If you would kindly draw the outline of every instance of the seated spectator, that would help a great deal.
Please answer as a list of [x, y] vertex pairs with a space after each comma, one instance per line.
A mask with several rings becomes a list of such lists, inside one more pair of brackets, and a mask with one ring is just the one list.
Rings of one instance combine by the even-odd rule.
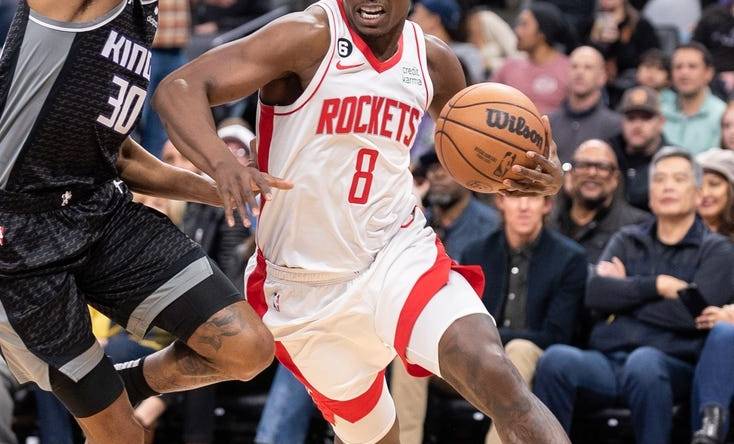
[[641, 55], [647, 50], [660, 47], [657, 35], [652, 25], [626, 0], [599, 0], [594, 23], [589, 36], [589, 43], [601, 51], [606, 62], [609, 85], [608, 90], [613, 104], [617, 104], [622, 93], [634, 78], [634, 71], [639, 64]]
[[708, 50], [699, 43], [693, 42], [678, 47], [673, 54], [671, 61], [672, 69], [672, 82], [677, 94], [663, 97], [662, 108], [666, 121], [664, 128], [665, 137], [670, 143], [683, 148], [694, 154], [701, 152], [717, 145], [720, 139], [720, 124], [722, 115], [726, 107], [725, 103], [711, 93], [709, 85], [714, 76], [713, 60]]
[[703, 44], [712, 54], [714, 67], [725, 86], [726, 92], [730, 94], [734, 89], [734, 37], [734, 1], [726, 0], [716, 5], [709, 6], [704, 12], [693, 33], [693, 39]]
[[467, 84], [473, 84], [484, 81], [487, 76], [479, 49], [470, 43], [463, 42], [457, 37], [462, 18], [462, 11], [456, 0], [419, 0], [415, 5], [414, 10], [410, 17], [412, 21], [416, 22], [425, 32], [438, 38], [450, 46], [459, 59], [467, 76]]
[[510, 58], [492, 77], [492, 81], [507, 84], [520, 90], [534, 102], [542, 114], [549, 114], [558, 108], [566, 96], [570, 66], [568, 58], [555, 47], [568, 40], [569, 30], [561, 13], [554, 5], [542, 1], [534, 2], [520, 13], [514, 28], [517, 39], [517, 50], [527, 53], [527, 58]]
[[661, 95], [670, 94], [674, 94], [670, 89], [671, 83], [670, 62], [670, 58], [659, 49], [654, 48], [647, 51], [641, 55], [639, 64], [636, 71], [636, 81], [638, 85], [648, 87], [656, 91]]
[[678, 298], [678, 292], [695, 283], [709, 305], [723, 305], [734, 297], [730, 273], [726, 272], [734, 261], [734, 246], [723, 236], [710, 232], [696, 214], [696, 205], [700, 197], [703, 172], [690, 153], [678, 148], [666, 148], [656, 154], [650, 168], [650, 203], [656, 220], [622, 228], [610, 241], [587, 283], [586, 306], [607, 317], [594, 325], [587, 351], [563, 345], [550, 347], [539, 361], [533, 390], [569, 432], [576, 407], [613, 406], [621, 399], [630, 409], [635, 438], [638, 444], [669, 444], [671, 437], [673, 404], [689, 398], [693, 369], [705, 337], [697, 331], [693, 318]]
[[443, 243], [449, 256], [457, 259], [466, 248], [485, 236], [499, 226], [500, 219], [496, 210], [481, 202], [467, 189], [455, 182], [439, 162], [435, 152], [424, 155], [420, 160], [426, 171], [426, 177], [430, 185], [426, 197], [429, 205], [426, 209], [428, 224], [432, 226]]
[[[723, 307], [709, 306], [696, 319], [696, 327], [702, 330], [711, 330], [707, 338], [694, 375], [692, 405], [694, 438], [692, 444], [716, 444], [723, 443], [729, 428], [729, 410], [734, 398], [734, 360], [730, 359], [734, 354], [734, 306], [727, 305]], [[728, 150], [712, 149], [698, 155], [697, 159], [704, 169], [704, 183], [701, 203], [699, 207], [699, 214], [710, 229], [734, 240], [734, 152]]]
[[479, 49], [484, 64], [484, 68], [487, 73], [492, 73], [501, 67], [507, 58], [512, 57], [517, 55], [517, 38], [512, 29], [503, 18], [492, 11], [483, 9], [479, 9], [468, 15], [466, 23], [467, 31], [467, 41]]
[[734, 102], [730, 102], [722, 116], [721, 125], [721, 138], [720, 147], [723, 149], [734, 150]]
[[[513, 363], [526, 383], [531, 385], [536, 365], [545, 348], [553, 344], [571, 342], [583, 296], [587, 272], [587, 264], [583, 249], [576, 243], [554, 231], [544, 227], [544, 219], [550, 212], [552, 203], [549, 197], [504, 197], [499, 195], [496, 202], [505, 223], [486, 238], [469, 246], [461, 255], [461, 263], [481, 265], [487, 280], [483, 297], [485, 304], [495, 320], [508, 357]], [[502, 444], [496, 429], [492, 427], [486, 440], [486, 444]]]
[[704, 177], [701, 202], [698, 208], [699, 214], [709, 229], [734, 240], [734, 151], [714, 148], [698, 155], [697, 160], [704, 170]]
[[603, 102], [603, 89], [607, 78], [604, 66], [604, 61], [600, 53], [592, 47], [583, 46], [574, 50], [570, 55], [570, 77], [568, 89], [568, 97], [563, 103], [561, 107], [549, 116], [554, 138], [558, 146], [558, 155], [562, 163], [570, 160], [576, 147], [584, 141], [595, 138], [600, 139], [609, 139], [618, 135], [621, 130], [621, 118], [619, 114], [609, 109]]
[[696, 367], [693, 384], [692, 408], [694, 433], [692, 444], [717, 444], [724, 443], [729, 429], [730, 422], [729, 413], [734, 397], [734, 346], [734, 305], [727, 305], [723, 307], [711, 306], [706, 308], [696, 320], [696, 327], [705, 331], [710, 330]]
[[546, 0], [559, 8], [562, 12], [564, 17], [573, 30], [579, 30], [576, 34], [580, 36], [585, 35], [591, 27], [595, 8], [595, 2], [587, 0]]
[[648, 196], [649, 180], [648, 175], [649, 165], [656, 152], [663, 146], [667, 145], [663, 132], [663, 127], [665, 120], [661, 115], [660, 104], [657, 93], [653, 90], [645, 87], [638, 87], [627, 91], [623, 97], [620, 109], [623, 117], [622, 122], [622, 134], [609, 141], [617, 157], [621, 174], [623, 179], [625, 200], [633, 206], [648, 211]]
[[14, 401], [13, 394], [17, 388], [18, 384], [10, 372], [5, 361], [0, 355], [0, 443], [9, 444], [16, 444], [17, 440], [15, 434], [12, 429], [14, 405]]
[[620, 176], [617, 159], [612, 148], [604, 141], [593, 139], [581, 144], [574, 153], [570, 172], [568, 195], [564, 194], [560, 196], [549, 225], [583, 246], [589, 263], [595, 264], [612, 235], [624, 226], [641, 222], [649, 218], [648, 213], [630, 206], [617, 192], [620, 182]]

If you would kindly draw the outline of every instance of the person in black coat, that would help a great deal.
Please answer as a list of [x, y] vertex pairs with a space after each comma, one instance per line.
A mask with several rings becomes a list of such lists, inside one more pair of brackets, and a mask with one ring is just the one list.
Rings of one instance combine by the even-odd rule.
[[[460, 263], [470, 265], [481, 265], [487, 281], [482, 299], [495, 320], [508, 357], [516, 367], [525, 381], [531, 384], [536, 365], [546, 347], [558, 343], [569, 343], [574, 333], [584, 292], [587, 273], [587, 261], [585, 251], [581, 246], [557, 232], [544, 227], [544, 219], [551, 211], [551, 199], [546, 197], [509, 197], [497, 196], [497, 205], [503, 217], [503, 227], [496, 229], [487, 238], [468, 247], [460, 256]], [[501, 443], [493, 427], [487, 439], [488, 444]]]

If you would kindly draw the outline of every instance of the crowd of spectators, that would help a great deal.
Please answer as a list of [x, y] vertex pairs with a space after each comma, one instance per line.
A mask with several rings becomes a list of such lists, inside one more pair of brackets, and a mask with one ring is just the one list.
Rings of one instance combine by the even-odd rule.
[[[570, 433], [580, 413], [612, 407], [627, 408], [637, 444], [666, 444], [675, 439], [694, 444], [722, 444], [728, 435], [734, 390], [734, 50], [734, 0], [416, 0], [409, 18], [449, 45], [457, 54], [469, 83], [488, 81], [506, 83], [525, 93], [551, 121], [565, 175], [563, 191], [554, 198], [475, 195], [453, 181], [432, 150], [433, 124], [428, 116], [421, 123], [412, 156], [416, 194], [430, 223], [456, 262], [482, 266], [487, 280], [482, 300], [495, 319], [508, 356], [526, 382]], [[237, 34], [239, 26], [283, 5], [298, 9], [314, 1], [260, 0], [159, 0], [160, 28], [154, 44], [151, 88], [191, 56], [192, 40], [212, 42], [224, 33]], [[226, 225], [222, 209], [137, 196], [138, 201], [163, 213], [202, 246], [241, 290], [245, 261], [255, 248], [251, 230]], [[316, 410], [305, 390], [283, 366], [277, 368], [254, 440], [259, 444], [297, 444], [305, 442]], [[150, 429], [171, 405], [188, 415], [183, 443], [212, 443], [215, 389], [202, 389], [184, 394], [147, 400], [135, 410], [139, 420]], [[404, 444], [422, 444], [430, 380], [410, 378], [400, 365], [391, 366], [391, 383]], [[253, 97], [215, 110], [220, 136], [241, 161], [247, 163], [254, 124]], [[95, 333], [113, 360], [125, 361], [160, 349], [170, 338], [156, 330], [142, 339], [133, 338], [95, 313]], [[72, 421], [52, 395], [35, 390], [41, 444], [73, 443]], [[151, 152], [168, 163], [197, 172], [168, 140], [160, 121], [147, 103], [136, 135]], [[0, 442], [14, 444], [12, 406], [19, 388], [0, 359]], [[687, 437], [673, 436], [673, 416], [681, 405], [691, 411]], [[0, 0], [0, 43], [3, 39], [17, 0]], [[485, 443], [502, 443], [491, 426]]]

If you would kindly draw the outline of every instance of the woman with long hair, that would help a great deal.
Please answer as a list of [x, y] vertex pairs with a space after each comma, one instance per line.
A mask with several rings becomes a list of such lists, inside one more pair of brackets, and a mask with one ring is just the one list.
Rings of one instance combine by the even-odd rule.
[[700, 154], [697, 158], [704, 170], [704, 175], [701, 200], [698, 211], [708, 228], [729, 238], [734, 241], [734, 151], [714, 148]]
[[[709, 306], [695, 318], [696, 327], [701, 330], [710, 330], [695, 370], [693, 384], [692, 407], [692, 416], [694, 436], [691, 444], [717, 444], [723, 442], [729, 427], [728, 412], [734, 398], [734, 305], [728, 305], [723, 307]], [[704, 170], [704, 181], [702, 193], [702, 200], [699, 206], [699, 214], [710, 229], [733, 239], [734, 229], [733, 201], [734, 191], [734, 151], [715, 148], [700, 154], [697, 158]], [[730, 270], [721, 270], [722, 273], [730, 273]]]

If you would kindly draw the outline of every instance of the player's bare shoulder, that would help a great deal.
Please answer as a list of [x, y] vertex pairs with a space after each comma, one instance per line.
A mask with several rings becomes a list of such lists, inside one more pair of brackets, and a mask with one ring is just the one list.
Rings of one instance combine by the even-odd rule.
[[330, 46], [331, 36], [328, 17], [325, 11], [321, 7], [313, 6], [305, 10], [289, 14], [271, 23], [262, 30], [278, 40], [265, 42], [272, 51], [278, 52], [279, 47], [288, 56], [288, 60], [292, 65], [292, 72], [299, 73], [306, 71], [318, 66], [326, 55]]
[[429, 74], [434, 86], [434, 99], [430, 108], [431, 114], [437, 115], [443, 107], [447, 101], [466, 86], [466, 82], [463, 70], [459, 61], [451, 48], [444, 42], [436, 37], [426, 34], [425, 36], [426, 50], [426, 56]]

